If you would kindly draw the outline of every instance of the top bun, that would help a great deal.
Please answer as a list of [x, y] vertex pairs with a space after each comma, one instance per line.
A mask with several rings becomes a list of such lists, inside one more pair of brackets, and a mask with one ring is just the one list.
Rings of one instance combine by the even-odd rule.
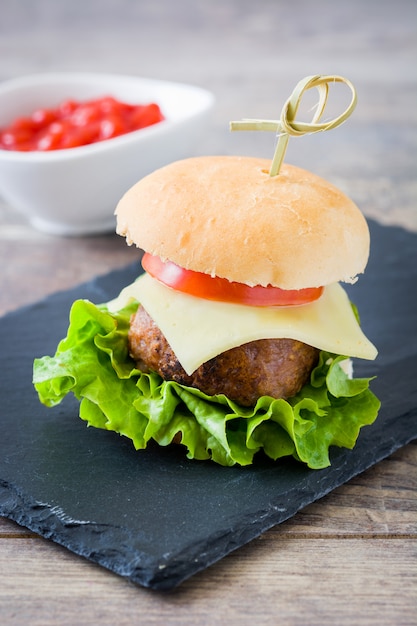
[[366, 220], [356, 205], [338, 189], [323, 179], [303, 169], [284, 164], [276, 177], [269, 176], [270, 161], [258, 158], [225, 156], [207, 156], [177, 161], [154, 172], [136, 183], [121, 199], [116, 209], [118, 234], [125, 236], [129, 245], [134, 244], [153, 255], [172, 261], [182, 267], [254, 286], [270, 284], [285, 289], [316, 287], [340, 281], [355, 283], [356, 276], [364, 271], [369, 255], [369, 232]]

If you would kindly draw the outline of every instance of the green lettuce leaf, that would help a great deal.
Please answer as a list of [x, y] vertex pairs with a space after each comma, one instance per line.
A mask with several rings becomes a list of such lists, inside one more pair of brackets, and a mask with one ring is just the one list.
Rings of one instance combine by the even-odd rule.
[[370, 379], [350, 379], [339, 364], [347, 357], [322, 352], [310, 380], [297, 395], [288, 400], [261, 397], [254, 408], [241, 407], [223, 395], [208, 396], [198, 390], [170, 381], [163, 381], [156, 373], [144, 373], [138, 370], [128, 353], [127, 338], [130, 317], [139, 304], [134, 301], [118, 313], [109, 313], [104, 305], [97, 306], [86, 300], [76, 300], [72, 306], [67, 337], [60, 342], [54, 357], [45, 356], [34, 361], [33, 382], [42, 403], [51, 407], [60, 403], [67, 394], [73, 393], [80, 402], [80, 417], [91, 426], [114, 431], [132, 440], [135, 449], [144, 449], [152, 439], [165, 447], [179, 436], [189, 458], [203, 460], [209, 459], [226, 466], [251, 464], [256, 453], [262, 451], [273, 460], [290, 455], [315, 470], [329, 466], [329, 447], [334, 445], [352, 449], [361, 427], [372, 423], [376, 418], [381, 403], [369, 389]]

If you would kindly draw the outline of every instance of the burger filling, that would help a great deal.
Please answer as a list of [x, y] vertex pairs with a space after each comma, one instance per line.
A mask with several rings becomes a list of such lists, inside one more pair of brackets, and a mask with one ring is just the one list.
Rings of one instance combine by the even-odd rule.
[[132, 316], [128, 337], [130, 353], [139, 370], [146, 372], [155, 371], [165, 380], [172, 380], [184, 385], [196, 388], [210, 396], [224, 394], [230, 399], [243, 406], [254, 406], [259, 397], [288, 398], [294, 396], [309, 379], [311, 371], [318, 362], [319, 350], [302, 342], [291, 339], [264, 339], [253, 341], [226, 351], [204, 363], [190, 375], [186, 373], [163, 334], [143, 307], [139, 306], [136, 314]]

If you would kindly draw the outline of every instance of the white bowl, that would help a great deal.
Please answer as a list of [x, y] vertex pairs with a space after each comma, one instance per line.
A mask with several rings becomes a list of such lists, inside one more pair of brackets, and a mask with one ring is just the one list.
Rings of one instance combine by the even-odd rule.
[[111, 95], [120, 100], [131, 103], [158, 102], [166, 119], [158, 124], [114, 138], [85, 146], [47, 152], [24, 152], [0, 150], [0, 193], [8, 203], [25, 215], [37, 229], [53, 234], [64, 235], [77, 235], [107, 232], [115, 229], [114, 210], [118, 201], [128, 188], [148, 173], [173, 161], [189, 156], [207, 129], [215, 99], [209, 91], [191, 85], [120, 75], [75, 73], [34, 75], [10, 80], [0, 84], [0, 128], [17, 117], [29, 115], [37, 108], [56, 106], [65, 99], [85, 100], [96, 97]]

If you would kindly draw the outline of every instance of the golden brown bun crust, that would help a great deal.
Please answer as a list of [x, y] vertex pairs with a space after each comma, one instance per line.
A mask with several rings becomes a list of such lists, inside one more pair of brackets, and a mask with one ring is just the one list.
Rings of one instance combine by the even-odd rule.
[[138, 182], [123, 196], [116, 209], [118, 234], [125, 236], [129, 245], [133, 244], [165, 260], [171, 260], [182, 267], [252, 285], [272, 284], [288, 290], [324, 285], [339, 281], [354, 282], [356, 276], [364, 271], [369, 256], [369, 230], [365, 219], [355, 204], [338, 189], [323, 179], [303, 169], [284, 164], [278, 176], [269, 177], [270, 161], [251, 157], [209, 156], [177, 161], [154, 172]]

